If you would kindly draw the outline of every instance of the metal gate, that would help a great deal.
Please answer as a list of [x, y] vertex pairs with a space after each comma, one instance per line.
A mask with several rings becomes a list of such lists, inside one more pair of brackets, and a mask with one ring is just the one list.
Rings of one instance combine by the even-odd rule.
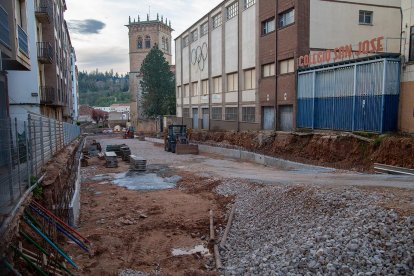
[[193, 108], [192, 112], [193, 114], [193, 129], [198, 129], [198, 108]]
[[202, 128], [205, 129], [209, 129], [209, 109], [207, 108], [203, 108], [202, 111]]
[[271, 130], [275, 129], [275, 108], [273, 107], [263, 107], [263, 129], [266, 130]]
[[291, 131], [293, 128], [293, 106], [289, 105], [290, 106], [281, 106], [279, 107], [280, 119], [280, 130], [283, 131]]

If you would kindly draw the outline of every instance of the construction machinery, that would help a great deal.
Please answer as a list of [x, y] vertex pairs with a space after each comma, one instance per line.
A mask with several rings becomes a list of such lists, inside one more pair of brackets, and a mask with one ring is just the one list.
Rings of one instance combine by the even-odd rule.
[[179, 154], [198, 154], [198, 145], [189, 144], [189, 138], [188, 131], [186, 125], [169, 125], [166, 134], [164, 138], [165, 151], [171, 152]]
[[131, 127], [126, 128], [123, 136], [124, 139], [134, 139], [134, 135], [135, 131], [134, 127], [130, 126]]

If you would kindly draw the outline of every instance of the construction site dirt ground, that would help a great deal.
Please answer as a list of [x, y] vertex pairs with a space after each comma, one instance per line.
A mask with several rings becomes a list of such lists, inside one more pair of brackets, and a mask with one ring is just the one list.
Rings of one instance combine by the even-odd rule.
[[[87, 255], [72, 244], [68, 243], [65, 248], [81, 268], [81, 275], [115, 275], [130, 270], [160, 275], [220, 275], [215, 269], [212, 244], [209, 240], [209, 210], [213, 210], [216, 231], [220, 234], [226, 225], [230, 204], [236, 199], [232, 196], [224, 196], [216, 193], [216, 187], [229, 181], [247, 185], [253, 190], [266, 185], [315, 185], [326, 190], [347, 187], [357, 188], [366, 193], [379, 193], [391, 196], [393, 201], [384, 201], [383, 205], [397, 210], [403, 214], [414, 215], [414, 178], [397, 176], [364, 174], [345, 171], [324, 172], [310, 171], [287, 171], [210, 155], [177, 155], [165, 152], [162, 145], [144, 141], [120, 139], [102, 136], [87, 137], [88, 140], [95, 139], [101, 143], [103, 149], [109, 144], [127, 144], [131, 149], [132, 154], [146, 158], [149, 171], [143, 175], [134, 175], [126, 174], [130, 165], [118, 159], [119, 168], [105, 168], [105, 161], [94, 157], [88, 160], [89, 164], [82, 169], [81, 212], [78, 230], [92, 242], [92, 255]], [[206, 248], [210, 251], [185, 255], [185, 251], [197, 247]], [[147, 189], [152, 182], [161, 189]], [[144, 186], [140, 187], [140, 182], [146, 182]], [[172, 253], [177, 250], [177, 254]]]

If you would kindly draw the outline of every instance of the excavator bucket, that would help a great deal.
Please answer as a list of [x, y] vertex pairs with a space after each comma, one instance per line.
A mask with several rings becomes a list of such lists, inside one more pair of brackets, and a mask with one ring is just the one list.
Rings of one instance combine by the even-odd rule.
[[178, 144], [180, 143], [176, 144], [176, 154], [180, 155], [181, 154], [198, 154], [199, 152], [198, 145], [188, 144]]

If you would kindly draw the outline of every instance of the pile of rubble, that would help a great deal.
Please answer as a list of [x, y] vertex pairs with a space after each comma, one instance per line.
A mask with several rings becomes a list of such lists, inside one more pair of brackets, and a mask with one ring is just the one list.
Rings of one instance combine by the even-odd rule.
[[392, 274], [407, 275], [414, 271], [414, 216], [408, 217], [399, 216], [397, 212], [381, 207], [379, 203], [388, 199], [384, 194], [364, 192], [352, 187], [331, 189], [319, 187], [299, 186], [260, 186], [253, 189], [236, 181], [231, 181], [216, 188], [219, 194], [226, 195], [236, 195], [236, 214], [225, 247], [220, 250], [226, 272], [230, 275], [275, 275], [291, 273], [312, 274], [346, 274], [383, 275]]

